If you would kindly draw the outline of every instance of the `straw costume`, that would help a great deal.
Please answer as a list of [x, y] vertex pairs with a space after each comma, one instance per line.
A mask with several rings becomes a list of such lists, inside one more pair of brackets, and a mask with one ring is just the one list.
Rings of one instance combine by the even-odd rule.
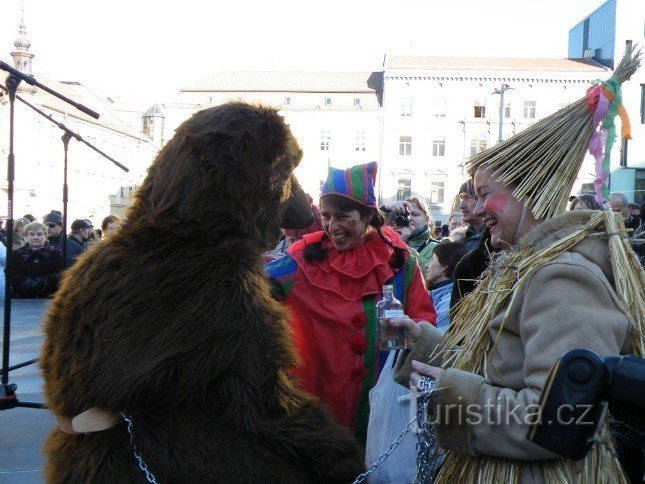
[[[365, 442], [369, 412], [368, 393], [376, 382], [388, 352], [378, 351], [376, 344], [376, 303], [380, 298], [383, 285], [393, 284], [396, 298], [402, 302], [406, 313], [413, 319], [435, 322], [435, 314], [417, 261], [394, 231], [382, 226], [380, 235], [375, 229], [368, 232], [363, 245], [344, 251], [336, 250], [325, 232], [309, 233], [289, 247], [288, 255], [266, 266], [274, 297], [289, 307], [295, 343], [302, 361], [295, 372], [304, 388], [326, 403], [339, 423], [354, 430], [359, 441]], [[331, 195], [341, 196], [369, 208], [377, 209], [374, 187], [377, 165], [373, 162], [344, 170], [331, 168], [321, 194], [321, 199]], [[306, 260], [305, 249], [314, 244], [322, 244], [327, 256], [321, 260]], [[392, 267], [396, 247], [405, 255], [402, 267]]]
[[[645, 275], [629, 244], [621, 216], [610, 212], [562, 212], [587, 148], [598, 161], [597, 199], [606, 199], [605, 177], [613, 135], [613, 116], [625, 110], [620, 107], [620, 86], [639, 67], [640, 55], [629, 50], [609, 81], [594, 85], [584, 98], [470, 160], [469, 171], [472, 176], [478, 167], [486, 167], [500, 184], [516, 187], [512, 195], [526, 204], [536, 218], [545, 220], [513, 246], [499, 254], [482, 276], [476, 289], [458, 304], [450, 329], [443, 337], [427, 325], [423, 325], [422, 336], [410, 352], [399, 359], [397, 381], [407, 386], [412, 358], [445, 368], [434, 395], [434, 412], [444, 412], [435, 428], [438, 443], [449, 452], [437, 478], [438, 483], [471, 482], [538, 482], [559, 483], [582, 482], [627, 482], [607, 432], [582, 461], [565, 460], [526, 439], [527, 423], [513, 422], [507, 409], [498, 414], [503, 401], [520, 405], [519, 418], [525, 418], [529, 407], [537, 403], [551, 366], [564, 351], [583, 346], [604, 355], [630, 352], [643, 357], [645, 350]], [[484, 424], [467, 424], [463, 411], [471, 403], [493, 402], [493, 424], [486, 422], [487, 412], [483, 411]], [[623, 121], [623, 137], [628, 136], [628, 123]], [[456, 403], [462, 406], [450, 410], [447, 405]]]

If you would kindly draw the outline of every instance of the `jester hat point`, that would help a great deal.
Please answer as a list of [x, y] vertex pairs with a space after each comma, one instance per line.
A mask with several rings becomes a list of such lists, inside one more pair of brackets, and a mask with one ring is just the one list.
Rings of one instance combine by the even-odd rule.
[[324, 196], [331, 195], [336, 195], [344, 197], [354, 201], [368, 208], [377, 208], [374, 185], [375, 185], [378, 166], [376, 162], [369, 162], [369, 163], [358, 165], [345, 169], [329, 168], [327, 178], [321, 190], [321, 200]]

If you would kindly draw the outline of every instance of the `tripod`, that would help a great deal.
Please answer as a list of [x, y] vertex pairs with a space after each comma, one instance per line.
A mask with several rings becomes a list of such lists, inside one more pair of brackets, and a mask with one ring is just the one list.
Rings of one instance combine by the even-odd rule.
[[14, 107], [16, 98], [58, 126], [64, 133], [62, 137], [64, 149], [63, 211], [63, 222], [62, 243], [63, 261], [66, 261], [66, 233], [68, 190], [67, 177], [68, 155], [68, 146], [70, 139], [74, 138], [90, 147], [125, 171], [129, 169], [86, 141], [79, 135], [15, 94], [21, 81], [37, 86], [68, 103], [94, 118], [98, 118], [99, 114], [82, 105], [39, 83], [36, 79], [17, 70], [0, 61], [0, 69], [9, 72], [4, 90], [8, 93], [10, 109], [10, 129], [7, 179], [8, 183], [7, 242], [6, 272], [3, 338], [2, 373], [2, 382], [0, 386], [0, 411], [17, 407], [36, 408], [46, 408], [42, 403], [20, 402], [16, 394], [17, 385], [9, 382], [9, 372], [36, 363], [38, 359], [29, 360], [10, 367], [9, 362], [11, 326], [11, 277], [13, 273], [12, 257], [10, 252], [13, 242], [13, 205], [15, 165], [14, 145]]

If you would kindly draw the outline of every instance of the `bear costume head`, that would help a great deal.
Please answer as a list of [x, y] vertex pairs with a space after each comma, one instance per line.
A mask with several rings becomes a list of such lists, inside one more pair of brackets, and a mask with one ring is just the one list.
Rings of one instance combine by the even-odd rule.
[[[47, 437], [45, 475], [49, 482], [144, 482], [145, 478], [135, 459], [131, 438], [150, 471], [161, 482], [351, 482], [362, 469], [363, 452], [347, 431], [332, 421], [326, 408], [296, 386], [289, 374], [296, 358], [283, 308], [270, 297], [260, 256], [275, 239], [281, 225], [293, 228], [306, 227], [311, 221], [311, 209], [293, 174], [302, 154], [287, 125], [275, 109], [233, 102], [197, 113], [181, 125], [152, 165], [119, 232], [109, 240], [95, 245], [66, 272], [47, 316], [41, 365], [44, 375], [47, 404], [62, 424]], [[97, 420], [78, 424], [89, 414], [98, 416]], [[132, 419], [131, 436], [122, 414]]]

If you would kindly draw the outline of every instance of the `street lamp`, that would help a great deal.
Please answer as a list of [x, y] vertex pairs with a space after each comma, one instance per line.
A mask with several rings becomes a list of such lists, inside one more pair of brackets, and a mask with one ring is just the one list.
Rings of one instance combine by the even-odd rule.
[[503, 129], [504, 107], [504, 94], [507, 90], [511, 90], [515, 89], [506, 84], [502, 84], [500, 89], [496, 89], [490, 94], [500, 94], [499, 117], [499, 128], [498, 143], [501, 143], [503, 138]]

